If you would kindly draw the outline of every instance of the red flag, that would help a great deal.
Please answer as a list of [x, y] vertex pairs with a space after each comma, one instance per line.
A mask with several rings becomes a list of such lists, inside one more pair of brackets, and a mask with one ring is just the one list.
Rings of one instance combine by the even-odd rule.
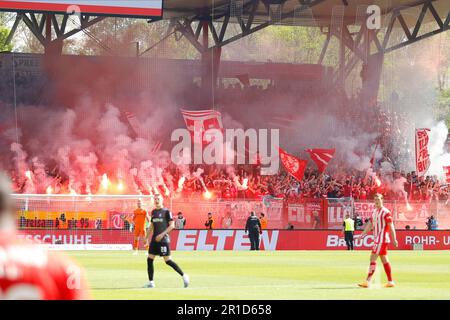
[[296, 180], [300, 182], [303, 178], [307, 163], [307, 161], [302, 159], [296, 158], [296, 157], [285, 152], [283, 149], [279, 148], [280, 155], [281, 161], [283, 165], [289, 174], [293, 176]]
[[135, 138], [139, 136], [140, 126], [139, 122], [136, 117], [133, 113], [128, 111], [124, 111], [123, 114], [125, 117], [125, 118], [127, 121], [128, 126], [131, 131], [132, 137]]
[[377, 143], [373, 152], [372, 157], [370, 161], [371, 166], [369, 167], [373, 168], [375, 160], [376, 151], [378, 147], [378, 143]]
[[139, 137], [142, 138], [146, 139], [157, 140], [156, 141], [152, 148], [150, 153], [153, 154], [157, 153], [161, 148], [162, 146], [162, 142], [158, 140], [157, 139], [154, 134], [153, 136], [148, 133], [150, 132], [145, 131], [141, 125], [140, 121], [138, 119], [135, 114], [127, 110], [123, 112], [123, 114], [128, 122], [128, 126], [131, 131], [131, 136], [135, 139]]
[[184, 118], [187, 128], [190, 132], [193, 139], [196, 135], [200, 135], [201, 141], [205, 142], [204, 132], [210, 129], [216, 129], [221, 130], [223, 129], [220, 112], [213, 110], [207, 110], [191, 111], [182, 109], [181, 112]]
[[446, 182], [449, 183], [450, 183], [450, 166], [444, 166], [444, 168], [443, 166], [446, 177]]
[[335, 149], [307, 149], [306, 151], [309, 153], [311, 158], [316, 164], [320, 173], [323, 173], [327, 167], [327, 166], [329, 162], [333, 157], [335, 153]]
[[424, 176], [428, 170], [430, 166], [430, 156], [428, 152], [428, 148], [429, 138], [428, 134], [429, 128], [422, 128], [420, 129], [416, 129], [415, 138], [416, 163], [416, 172], [419, 177]]

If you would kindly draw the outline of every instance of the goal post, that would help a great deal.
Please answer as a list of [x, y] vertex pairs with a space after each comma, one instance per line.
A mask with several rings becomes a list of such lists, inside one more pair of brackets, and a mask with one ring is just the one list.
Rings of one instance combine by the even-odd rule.
[[133, 225], [132, 221], [133, 213], [137, 206], [139, 200], [143, 209], [150, 211], [153, 207], [153, 196], [147, 195], [80, 195], [40, 194], [13, 194], [12, 196], [17, 214], [17, 225], [21, 236], [33, 239], [48, 246], [52, 249], [71, 250], [131, 250], [133, 239]]

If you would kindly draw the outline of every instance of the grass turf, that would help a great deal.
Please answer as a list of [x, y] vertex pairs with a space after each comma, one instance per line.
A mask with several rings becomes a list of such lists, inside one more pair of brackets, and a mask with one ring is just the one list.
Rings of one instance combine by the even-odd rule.
[[368, 266], [369, 251], [261, 251], [257, 252], [243, 251], [214, 251], [174, 252], [172, 258], [191, 278], [190, 288], [182, 288], [182, 278], [159, 258], [155, 262], [155, 281], [157, 288], [149, 289], [141, 288], [147, 282], [146, 263], [146, 254], [143, 250], [135, 257], [128, 251], [73, 251], [67, 253], [85, 269], [93, 299], [260, 299], [450, 299], [450, 251], [394, 251], [390, 253], [394, 279], [399, 285], [395, 288], [383, 288], [386, 279], [381, 262], [378, 261], [374, 284], [371, 289], [358, 288], [355, 284], [364, 279]]

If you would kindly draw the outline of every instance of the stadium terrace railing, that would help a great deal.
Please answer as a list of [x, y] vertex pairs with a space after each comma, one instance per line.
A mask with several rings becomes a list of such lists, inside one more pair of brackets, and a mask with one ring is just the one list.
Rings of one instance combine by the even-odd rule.
[[[250, 211], [255, 211], [259, 216], [262, 212], [267, 220], [267, 229], [340, 229], [346, 215], [358, 216], [363, 223], [370, 217], [374, 209], [373, 201], [361, 201], [350, 198], [330, 199], [305, 199], [293, 201], [286, 201], [274, 198], [266, 198], [262, 200], [238, 199], [221, 199], [209, 200], [191, 199], [187, 201], [183, 199], [168, 199], [165, 204], [173, 213], [175, 217], [178, 212], [182, 212], [187, 221], [186, 228], [193, 229], [204, 229], [208, 212], [213, 213], [214, 229], [243, 229]], [[152, 207], [152, 196], [146, 195], [56, 195], [13, 194], [13, 198], [18, 212], [18, 224], [20, 229], [61, 229], [78, 230], [82, 229], [101, 230], [123, 230], [128, 233], [132, 228], [132, 215], [139, 199], [142, 203], [143, 207], [148, 209]], [[450, 203], [446, 201], [403, 201], [385, 200], [385, 206], [392, 212], [397, 229], [426, 229], [426, 222], [431, 215], [437, 219], [439, 229], [450, 229]]]

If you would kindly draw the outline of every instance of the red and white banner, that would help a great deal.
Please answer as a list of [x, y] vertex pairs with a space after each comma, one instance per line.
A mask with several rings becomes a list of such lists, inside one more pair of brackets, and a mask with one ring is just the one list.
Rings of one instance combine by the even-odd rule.
[[430, 157], [428, 151], [428, 147], [429, 139], [428, 132], [431, 129], [425, 128], [420, 129], [416, 129], [415, 134], [415, 140], [416, 162], [416, 167], [417, 175], [420, 177], [425, 175], [430, 165]]
[[[269, 230], [263, 232], [261, 236], [261, 250], [346, 250], [345, 240], [341, 231], [309, 231], [303, 230], [299, 231], [293, 230]], [[189, 251], [198, 250], [250, 250], [250, 244], [248, 236], [243, 230], [182, 230], [172, 236], [172, 242], [171, 246], [173, 250], [185, 250]], [[389, 249], [411, 250], [414, 244], [422, 243], [425, 250], [450, 250], [450, 231], [398, 231], [397, 235], [399, 243], [399, 248], [394, 248], [393, 245], [389, 245]], [[374, 237], [369, 235], [360, 240], [358, 232], [355, 236], [355, 249], [370, 250], [373, 245]]]
[[204, 134], [206, 130], [212, 129], [223, 130], [223, 127], [220, 112], [213, 110], [207, 110], [191, 111], [182, 109], [181, 112], [184, 118], [187, 129], [189, 130], [194, 141], [201, 141], [206, 144], [206, 140]]
[[[291, 224], [295, 229], [309, 229], [313, 227], [314, 216], [322, 217], [323, 207], [323, 199], [308, 199], [298, 203], [287, 203], [287, 222]], [[316, 228], [320, 228], [320, 224], [319, 226]]]
[[327, 225], [323, 227], [330, 229], [342, 229], [343, 220], [348, 213], [351, 217], [353, 214], [352, 210], [353, 208], [353, 200], [350, 198], [341, 198], [339, 199], [327, 199], [325, 202], [326, 207], [325, 209], [327, 217]]
[[445, 166], [443, 167], [446, 179], [446, 182], [450, 184], [450, 166]]
[[[73, 247], [78, 248], [92, 249], [101, 248], [101, 245], [108, 245], [112, 248], [120, 248], [117, 246], [131, 244], [133, 240], [132, 232], [121, 230], [29, 230], [22, 236], [47, 244], [53, 245], [52, 248], [58, 248], [58, 244], [64, 249]], [[264, 230], [261, 236], [261, 250], [345, 250], [346, 246], [342, 232], [337, 230]], [[189, 251], [200, 250], [205, 251], [228, 250], [250, 250], [250, 242], [248, 236], [244, 230], [200, 230], [174, 230], [171, 234], [171, 249]], [[399, 247], [395, 248], [390, 244], [389, 249], [411, 250], [414, 244], [422, 243], [425, 250], [450, 250], [450, 231], [410, 231], [397, 231], [397, 236], [399, 243]], [[370, 250], [374, 240], [372, 234], [360, 239], [358, 231], [355, 235], [355, 250]]]
[[65, 230], [53, 229], [55, 230], [47, 229], [35, 229], [33, 230], [20, 230], [20, 235], [25, 238], [32, 239], [40, 243], [55, 245], [80, 245], [103, 244], [131, 244], [133, 241], [133, 233], [127, 230]]
[[151, 16], [158, 17], [162, 16], [162, 0], [147, 0], [143, 1], [137, 0], [23, 0], [0, 0], [0, 10], [21, 10], [43, 12], [51, 12], [72, 13], [72, 12], [85, 14], [89, 13], [94, 14], [98, 14], [124, 16], [138, 16], [149, 17]]
[[[407, 225], [412, 229], [416, 228], [419, 229], [426, 229], [426, 224], [427, 218], [436, 213], [436, 209], [432, 211], [431, 203], [427, 202], [415, 202], [411, 201], [409, 205], [405, 202], [397, 202], [394, 209], [389, 208], [393, 214], [394, 224], [397, 229], [404, 229]], [[436, 217], [439, 222], [439, 228], [444, 229], [448, 228], [449, 226], [447, 222], [449, 218], [445, 216], [449, 209], [442, 208], [441, 212]], [[437, 205], [434, 202], [433, 205]]]
[[335, 149], [306, 149], [308, 150], [304, 150], [309, 153], [311, 158], [316, 164], [320, 173], [323, 173], [326, 169], [329, 163], [333, 157], [335, 153]]
[[[242, 201], [244, 200], [211, 202], [199, 201], [192, 202], [186, 201], [178, 201], [174, 200], [172, 203], [172, 211], [175, 216], [177, 212], [181, 211], [187, 220], [186, 224], [186, 228], [194, 229], [199, 228], [203, 228], [206, 220], [208, 212], [213, 212], [214, 228], [232, 228], [236, 229], [245, 227], [245, 223], [251, 211], [257, 212], [257, 215], [264, 213], [270, 228], [284, 228], [285, 226], [283, 219], [283, 201], [274, 199], [270, 202], [270, 206], [264, 205], [263, 201]], [[231, 224], [229, 219], [231, 217]]]
[[289, 154], [285, 151], [279, 147], [280, 157], [283, 165], [288, 173], [294, 177], [297, 181], [301, 181], [303, 178], [307, 162], [308, 161], [297, 158], [294, 156]]

